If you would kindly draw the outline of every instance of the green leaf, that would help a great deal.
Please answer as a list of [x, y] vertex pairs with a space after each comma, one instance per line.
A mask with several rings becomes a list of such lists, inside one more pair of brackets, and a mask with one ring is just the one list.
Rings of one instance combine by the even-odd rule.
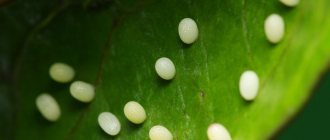
[[[77, 2], [69, 1], [21, 1], [17, 0], [1, 5], [0, 14], [1, 20], [0, 25], [1, 57], [2, 75], [8, 75], [1, 84], [1, 104], [6, 105], [0, 109], [8, 115], [4, 117], [9, 128], [2, 127], [4, 137], [10, 139], [148, 139], [148, 131], [154, 125], [160, 124], [166, 126], [172, 133], [176, 139], [207, 139], [206, 132], [208, 125], [215, 122], [224, 124], [234, 139], [266, 139], [271, 137], [296, 114], [307, 100], [323, 72], [329, 67], [330, 57], [330, 19], [328, 17], [330, 1], [324, 0], [315, 1], [304, 0], [295, 8], [287, 8], [276, 0], [253, 2], [243, 0], [237, 1], [199, 1], [183, 0], [157, 1], [149, 0], [133, 1], [105, 0]], [[48, 74], [49, 66], [55, 62], [64, 62], [74, 66], [77, 75], [75, 79], [93, 83], [96, 88], [96, 98], [91, 104], [83, 104], [73, 99], [69, 93], [69, 84], [59, 84], [51, 80]], [[60, 104], [62, 115], [59, 121], [51, 123], [42, 118], [35, 105], [35, 99], [41, 92], [48, 92], [54, 96]], [[251, 69], [258, 73], [261, 83], [258, 97], [253, 102], [247, 102], [239, 95], [238, 84], [240, 73]], [[266, 39], [263, 28], [264, 20], [271, 13], [278, 13], [283, 16], [286, 24], [285, 38], [278, 44], [270, 44]], [[181, 18], [192, 17], [197, 23], [199, 30], [199, 39], [191, 45], [185, 45], [179, 40], [177, 28]], [[143, 125], [134, 125], [127, 120], [123, 113], [123, 106], [130, 100], [138, 101], [146, 108], [148, 118]], [[97, 122], [97, 116], [104, 111], [109, 111], [117, 115], [123, 128], [118, 136], [112, 137], [102, 131]], [[154, 64], [157, 59], [164, 56], [170, 58], [176, 66], [176, 77], [171, 81], [164, 81], [157, 76], [154, 69]]]

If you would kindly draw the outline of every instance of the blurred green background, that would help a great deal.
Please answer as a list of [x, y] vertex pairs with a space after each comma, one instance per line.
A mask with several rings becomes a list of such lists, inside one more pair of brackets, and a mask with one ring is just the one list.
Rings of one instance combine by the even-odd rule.
[[330, 139], [329, 133], [330, 119], [330, 111], [326, 108], [330, 107], [330, 72], [328, 71], [320, 82], [319, 86], [315, 90], [310, 100], [297, 116], [297, 117], [292, 120], [278, 135], [277, 139], [282, 140], [286, 140], [301, 139], [299, 140], [308, 139], [310, 140], [315, 139]]

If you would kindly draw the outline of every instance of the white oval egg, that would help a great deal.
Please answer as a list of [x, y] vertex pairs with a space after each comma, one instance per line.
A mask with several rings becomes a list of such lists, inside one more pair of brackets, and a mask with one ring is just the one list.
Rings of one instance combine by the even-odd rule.
[[246, 100], [250, 101], [256, 98], [258, 92], [259, 86], [259, 79], [256, 73], [253, 71], [248, 70], [248, 71], [243, 72], [240, 77], [239, 86], [240, 93], [242, 97]]
[[280, 2], [289, 7], [293, 7], [298, 5], [300, 1], [301, 0], [280, 0]]
[[121, 129], [121, 125], [119, 121], [115, 115], [109, 112], [103, 112], [99, 114], [98, 118], [98, 122], [103, 131], [112, 136], [113, 136], [117, 135], [120, 131]]
[[163, 57], [161, 58], [160, 58], [156, 61], [155, 65], [155, 69], [158, 75], [162, 78], [166, 80], [170, 80], [174, 78], [176, 71], [175, 67], [173, 63], [169, 58]]
[[226, 128], [221, 124], [217, 123], [213, 123], [215, 124], [212, 124], [208, 127], [207, 131], [207, 135], [209, 140], [231, 140], [231, 138], [230, 134]]
[[196, 41], [198, 37], [198, 28], [196, 23], [193, 19], [189, 18], [185, 18], [181, 20], [178, 27], [179, 36], [182, 41], [187, 44], [190, 44]]
[[92, 101], [94, 99], [95, 93], [94, 86], [88, 83], [81, 81], [77, 81], [73, 82], [70, 86], [70, 92], [73, 97], [78, 100], [82, 102], [86, 102], [85, 103]]
[[59, 63], [56, 63], [52, 64], [49, 70], [50, 77], [55, 81], [61, 83], [65, 83], [69, 82], [74, 78], [75, 74], [75, 72], [73, 68], [67, 64], [58, 62]]
[[42, 115], [43, 117], [49, 121], [53, 121], [51, 122], [57, 121], [60, 117], [61, 113], [60, 108], [57, 102], [50, 94], [46, 93], [41, 93], [36, 99], [36, 105], [39, 111]]
[[168, 129], [163, 126], [159, 125], [155, 125], [157, 126], [154, 126], [150, 129], [149, 134], [149, 138], [152, 140], [173, 140], [173, 138], [172, 134]]
[[127, 103], [126, 104], [124, 107], [124, 113], [127, 119], [133, 123], [136, 124], [140, 124], [144, 122], [146, 118], [146, 114], [145, 110], [142, 105], [141, 106], [138, 102], [132, 101], [131, 101]]
[[272, 43], [277, 43], [281, 41], [284, 35], [285, 30], [285, 26], [283, 18], [280, 15], [276, 14], [272, 14], [266, 18], [264, 26], [265, 33], [268, 40], [269, 41]]

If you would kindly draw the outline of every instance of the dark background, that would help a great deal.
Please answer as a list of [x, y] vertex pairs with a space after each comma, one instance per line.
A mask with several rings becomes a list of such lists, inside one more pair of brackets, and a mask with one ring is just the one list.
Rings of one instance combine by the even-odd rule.
[[330, 140], [330, 102], [330, 72], [329, 70], [321, 80], [319, 85], [316, 87], [314, 92], [310, 100], [297, 116], [281, 131], [276, 139], [281, 140], [307, 140], [305, 139], [312, 140], [322, 140], [326, 139]]

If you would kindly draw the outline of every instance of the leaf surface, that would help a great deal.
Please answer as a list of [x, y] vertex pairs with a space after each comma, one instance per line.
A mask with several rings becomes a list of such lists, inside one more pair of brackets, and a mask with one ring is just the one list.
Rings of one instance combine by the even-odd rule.
[[[325, 0], [316, 1], [304, 0], [295, 8], [287, 8], [276, 0], [255, 2], [243, 0], [237, 1], [194, 1], [186, 0], [154, 1], [150, 0], [134, 1], [110, 1], [106, 0], [92, 1], [87, 0], [83, 2], [59, 1], [13, 1], [1, 6], [0, 12], [1, 22], [0, 42], [5, 53], [1, 54], [3, 75], [10, 74], [9, 79], [4, 82], [3, 87], [7, 87], [1, 99], [6, 101], [7, 109], [15, 119], [7, 119], [14, 124], [12, 130], [13, 135], [7, 138], [27, 139], [148, 139], [148, 131], [154, 125], [161, 124], [168, 128], [176, 139], [207, 139], [206, 132], [208, 125], [215, 122], [224, 124], [234, 139], [267, 139], [274, 135], [293, 115], [297, 113], [310, 96], [322, 73], [329, 67], [330, 55], [330, 18], [327, 18], [329, 1]], [[49, 66], [55, 62], [64, 62], [74, 66], [77, 75], [74, 80], [81, 80], [94, 84], [96, 88], [96, 98], [91, 104], [79, 103], [70, 96], [68, 84], [59, 84], [51, 80], [48, 74]], [[48, 92], [56, 98], [62, 110], [62, 116], [58, 122], [50, 123], [43, 119], [35, 106], [35, 99], [41, 92]], [[260, 77], [260, 87], [258, 97], [252, 102], [245, 101], [239, 94], [238, 83], [240, 76], [246, 70], [255, 70]], [[264, 34], [264, 18], [273, 13], [278, 13], [284, 18], [286, 26], [285, 37], [279, 44], [269, 44]], [[184, 45], [178, 37], [178, 23], [185, 17], [193, 18], [199, 27], [199, 39], [191, 45]], [[104, 111], [109, 111], [117, 115], [123, 128], [118, 136], [112, 137], [102, 131], [97, 122], [97, 116]], [[123, 113], [124, 104], [133, 99], [142, 104], [147, 112], [148, 119], [141, 125], [134, 125], [127, 120]], [[171, 81], [164, 81], [157, 76], [154, 69], [154, 64], [159, 57], [169, 57], [176, 66], [176, 77]]]

